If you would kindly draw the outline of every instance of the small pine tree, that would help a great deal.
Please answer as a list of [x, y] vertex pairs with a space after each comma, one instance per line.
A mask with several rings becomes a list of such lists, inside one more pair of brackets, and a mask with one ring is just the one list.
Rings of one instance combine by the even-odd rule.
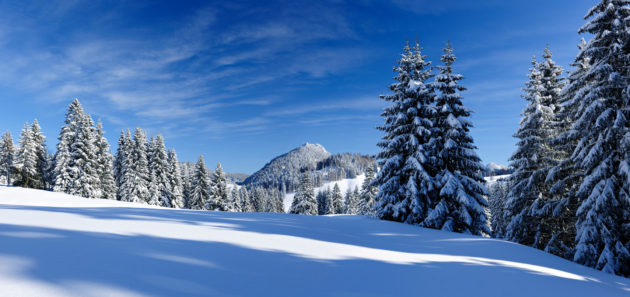
[[356, 214], [358, 213], [358, 209], [359, 190], [356, 186], [353, 192], [349, 187], [348, 189], [345, 196], [345, 212], [343, 213], [350, 214]]
[[32, 131], [29, 126], [28, 122], [27, 122], [21, 132], [19, 142], [19, 147], [17, 152], [17, 156], [14, 167], [17, 173], [17, 177], [14, 185], [28, 188], [38, 188], [41, 180], [37, 175], [37, 149], [33, 138]]
[[11, 184], [11, 180], [12, 172], [14, 165], [14, 158], [15, 152], [13, 140], [10, 132], [7, 130], [2, 136], [0, 140], [0, 175], [4, 175], [7, 186]]
[[100, 182], [101, 194], [102, 194], [100, 198], [106, 199], [115, 200], [117, 191], [115, 177], [114, 179], [113, 159], [108, 142], [104, 135], [102, 124], [99, 119], [97, 123], [96, 128], [95, 142], [97, 161], [97, 170]]
[[180, 170], [179, 166], [179, 162], [174, 148], [168, 152], [168, 164], [167, 173], [169, 184], [169, 190], [170, 188], [169, 196], [170, 206], [174, 208], [185, 208], [185, 202], [183, 192], [184, 192], [184, 188]]
[[229, 199], [228, 197], [229, 193], [227, 187], [227, 181], [220, 162], [219, 162], [212, 176], [212, 180], [211, 193], [210, 199], [206, 203], [206, 209], [210, 210], [229, 211]]
[[42, 132], [37, 119], [34, 120], [31, 126], [32, 139], [34, 143], [35, 148], [36, 162], [36, 170], [35, 179], [36, 183], [35, 187], [38, 188], [45, 189], [50, 186], [47, 181], [47, 178], [49, 174], [49, 167], [50, 167], [47, 148], [46, 149], [45, 137]]
[[375, 174], [373, 167], [368, 167], [366, 172], [366, 176], [362, 186], [359, 198], [358, 214], [365, 215], [374, 215], [374, 207], [375, 199], [378, 193], [378, 189], [374, 182]]
[[206, 203], [211, 197], [210, 191], [211, 183], [209, 176], [208, 171], [202, 156], [199, 156], [198, 160], [195, 167], [195, 171], [192, 177], [192, 189], [189, 204], [189, 208], [196, 210], [201, 210], [205, 209]]
[[506, 202], [509, 190], [508, 182], [505, 180], [499, 180], [492, 185], [489, 190], [489, 206], [491, 217], [492, 236], [496, 238], [504, 238], [507, 225], [509, 222], [507, 221], [504, 213], [505, 203]]
[[298, 190], [295, 194], [292, 205], [291, 206], [290, 213], [296, 214], [313, 215], [317, 215], [317, 202], [315, 198], [315, 194], [311, 182], [310, 178], [305, 172], [301, 177]]
[[330, 214], [340, 214], [344, 213], [344, 206], [341, 191], [337, 183], [335, 183], [332, 193], [331, 198], [332, 213]]

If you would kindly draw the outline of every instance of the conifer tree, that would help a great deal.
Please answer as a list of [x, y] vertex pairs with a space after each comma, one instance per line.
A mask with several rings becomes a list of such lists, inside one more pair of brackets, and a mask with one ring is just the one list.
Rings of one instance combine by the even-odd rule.
[[335, 213], [335, 209], [333, 201], [333, 193], [331, 189], [327, 188], [323, 195], [324, 199], [323, 198], [324, 203], [323, 212], [324, 215], [334, 214]]
[[171, 182], [169, 179], [169, 167], [168, 158], [163, 138], [161, 134], [159, 134], [153, 139], [152, 137], [150, 164], [149, 166], [155, 180], [154, 179], [157, 189], [159, 205], [166, 207], [172, 207], [171, 200], [172, 199], [171, 194], [172, 193]]
[[499, 180], [494, 183], [489, 189], [489, 196], [488, 200], [491, 217], [492, 236], [496, 238], [504, 238], [507, 225], [508, 222], [504, 213], [505, 203], [507, 199], [509, 188], [507, 181], [503, 180]]
[[239, 189], [235, 186], [236, 187], [233, 187], [230, 193], [230, 197], [229, 210], [235, 212], [242, 212], [242, 201]]
[[168, 168], [167, 168], [170, 192], [168, 193], [169, 195], [170, 206], [174, 208], [185, 208], [185, 202], [183, 193], [184, 189], [183, 183], [180, 170], [179, 163], [175, 150], [171, 149], [168, 153]]
[[150, 180], [147, 155], [147, 142], [145, 133], [140, 128], [136, 128], [134, 133], [133, 140], [130, 141], [128, 151], [129, 154], [123, 166], [124, 176], [121, 186], [122, 196], [121, 200], [126, 201], [140, 203], [148, 203], [151, 197], [149, 192]]
[[436, 106], [437, 114], [433, 138], [436, 147], [433, 149], [439, 159], [438, 177], [439, 191], [437, 196], [431, 205], [431, 210], [421, 225], [425, 227], [449, 231], [479, 235], [490, 233], [486, 212], [487, 202], [484, 197], [487, 193], [484, 180], [479, 173], [483, 167], [475, 151], [476, 147], [470, 134], [471, 123], [468, 119], [471, 113], [463, 104], [460, 92], [466, 90], [458, 82], [463, 79], [462, 75], [454, 73], [451, 65], [457, 60], [449, 43], [441, 59], [444, 65], [438, 66], [439, 72], [433, 85], [439, 92], [436, 98]]
[[362, 186], [359, 198], [358, 214], [365, 215], [374, 215], [374, 204], [378, 189], [374, 182], [375, 174], [373, 167], [368, 167], [366, 171], [366, 176]]
[[603, 0], [591, 9], [585, 17], [590, 20], [578, 31], [594, 36], [578, 54], [578, 60], [584, 60], [588, 57], [591, 67], [587, 69], [585, 74], [573, 83], [582, 87], [576, 96], [579, 97], [577, 112], [579, 116], [572, 129], [578, 136], [579, 141], [571, 157], [583, 171], [585, 176], [580, 185], [576, 194], [580, 202], [577, 212], [577, 233], [574, 260], [584, 265], [608, 272], [626, 276], [630, 275], [630, 255], [628, 243], [630, 239], [630, 171], [630, 90], [628, 86], [630, 79], [630, 12], [628, 0]]
[[101, 184], [99, 179], [97, 151], [95, 145], [95, 134], [93, 120], [89, 115], [85, 114], [82, 118], [76, 134], [75, 142], [72, 145], [72, 159], [78, 171], [77, 177], [74, 181], [74, 185], [73, 189], [69, 194], [81, 196], [85, 198], [100, 198], [102, 194]]
[[354, 193], [349, 187], [345, 195], [345, 208], [344, 213], [349, 214], [357, 214], [358, 212], [358, 200], [359, 192], [358, 187], [355, 187]]
[[158, 183], [156, 178], [154, 172], [150, 172], [150, 177], [148, 193], [149, 197], [148, 204], [151, 205], [161, 206], [160, 197], [161, 195], [159, 189]]
[[336, 182], [335, 184], [332, 192], [331, 199], [332, 213], [330, 214], [340, 214], [344, 213], [344, 205], [343, 203], [341, 191], [338, 184]]
[[511, 166], [516, 169], [510, 178], [512, 186], [506, 202], [506, 218], [510, 220], [506, 233], [506, 238], [512, 241], [539, 248], [541, 244], [540, 237], [544, 232], [544, 226], [537, 221], [537, 217], [531, 211], [536, 201], [549, 200], [549, 184], [545, 182], [548, 168], [554, 164], [549, 163], [549, 158], [552, 154], [547, 142], [550, 138], [551, 120], [553, 116], [553, 109], [542, 98], [544, 90], [539, 64], [538, 66], [535, 56], [532, 60], [532, 67], [528, 76], [530, 80], [526, 83], [525, 94], [521, 96], [529, 103], [523, 111], [519, 129], [514, 136], [519, 139], [516, 152], [511, 157]]
[[80, 102], [75, 98], [68, 108], [65, 119], [65, 124], [61, 129], [60, 134], [58, 138], [57, 151], [55, 155], [54, 180], [54, 185], [53, 190], [57, 192], [62, 192], [71, 194], [74, 193], [75, 182], [78, 178], [78, 174], [79, 170], [77, 170], [74, 158], [74, 144], [77, 140], [77, 136], [80, 126], [83, 122], [84, 112]]
[[42, 133], [37, 119], [34, 120], [31, 126], [32, 139], [35, 147], [36, 163], [35, 186], [37, 188], [45, 189], [51, 186], [47, 184], [47, 178], [49, 174], [49, 169], [50, 165], [49, 162], [48, 153], [45, 142], [45, 137]]
[[228, 197], [229, 193], [227, 187], [227, 181], [220, 162], [218, 162], [215, 170], [212, 175], [212, 183], [211, 187], [210, 198], [207, 202], [206, 209], [213, 210], [228, 211]]
[[313, 215], [317, 215], [317, 202], [315, 198], [315, 195], [310, 178], [305, 172], [301, 177], [299, 186], [297, 192], [296, 192], [291, 206], [290, 213], [296, 214]]
[[99, 120], [96, 126], [95, 144], [97, 161], [97, 169], [100, 183], [101, 193], [101, 198], [115, 200], [117, 191], [116, 182], [114, 178], [113, 161], [113, 157], [107, 140], [104, 136], [104, 133], [101, 121]]
[[[572, 260], [575, 245], [576, 229], [576, 216], [578, 204], [577, 190], [583, 179], [583, 171], [571, 157], [579, 140], [579, 133], [571, 129], [579, 116], [577, 111], [582, 93], [589, 84], [585, 76], [590, 66], [590, 58], [584, 55], [575, 59], [571, 65], [573, 69], [568, 76], [568, 84], [563, 88], [560, 100], [560, 109], [556, 114], [556, 126], [557, 136], [552, 140], [552, 144], [559, 157], [559, 163], [551, 168], [547, 176], [547, 181], [553, 184], [550, 189], [553, 201], [558, 201], [552, 211], [556, 223], [553, 227], [557, 230], [547, 245], [546, 251]], [[582, 38], [577, 48], [581, 51], [586, 45], [586, 41]]]
[[127, 178], [132, 178], [133, 173], [130, 167], [131, 163], [131, 159], [132, 141], [131, 134], [128, 129], [125, 133], [121, 131], [121, 135], [118, 143], [119, 145], [117, 150], [116, 159], [116, 165], [115, 170], [117, 186], [117, 199], [123, 201], [130, 201], [128, 195], [130, 192], [131, 183], [127, 182]]
[[434, 152], [430, 152], [431, 144], [431, 135], [434, 125], [435, 109], [433, 105], [435, 95], [432, 87], [425, 82], [432, 77], [430, 64], [421, 53], [421, 49], [417, 43], [413, 49], [408, 44], [404, 47], [402, 56], [394, 70], [397, 74], [395, 83], [391, 85], [390, 89], [394, 94], [380, 97], [391, 104], [381, 113], [385, 121], [384, 125], [377, 128], [385, 133], [378, 145], [382, 150], [377, 156], [381, 168], [376, 179], [379, 189], [377, 196], [378, 206], [378, 215], [381, 219], [397, 221], [413, 224], [420, 224], [425, 219], [431, 204], [431, 197], [435, 195], [435, 164]]
[[198, 160], [195, 167], [195, 171], [192, 177], [192, 186], [190, 199], [189, 204], [189, 208], [195, 210], [201, 210], [206, 209], [206, 203], [210, 198], [211, 194], [210, 191], [211, 183], [207, 168], [204, 161], [202, 156], [199, 156]]
[[251, 201], [250, 195], [248, 191], [245, 187], [241, 187], [239, 191], [241, 202], [241, 211], [244, 212], [251, 212], [255, 211]]
[[28, 122], [26, 122], [22, 130], [20, 136], [16, 160], [14, 165], [17, 175], [15, 185], [27, 188], [37, 188], [41, 179], [37, 177], [37, 153], [34, 139], [30, 128]]
[[8, 130], [2, 134], [2, 138], [0, 140], [0, 175], [4, 175], [7, 185], [11, 185], [11, 178], [14, 165], [14, 160], [15, 152], [13, 140], [10, 132]]

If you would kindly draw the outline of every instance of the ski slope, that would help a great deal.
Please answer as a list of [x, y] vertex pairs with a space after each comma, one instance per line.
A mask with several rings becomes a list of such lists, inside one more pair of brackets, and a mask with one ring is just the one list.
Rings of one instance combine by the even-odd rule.
[[380, 221], [358, 216], [303, 216], [287, 214], [231, 213], [167, 209], [107, 200], [91, 200], [55, 193], [17, 188], [0, 187], [0, 296], [338, 296], [630, 296], [630, 280], [596, 271], [534, 249], [503, 241], [426, 229], [398, 223]]

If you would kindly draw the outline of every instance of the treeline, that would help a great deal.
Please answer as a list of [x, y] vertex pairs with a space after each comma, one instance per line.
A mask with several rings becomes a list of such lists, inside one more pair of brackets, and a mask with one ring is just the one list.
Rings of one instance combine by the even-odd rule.
[[48, 153], [43, 134], [36, 119], [30, 125], [26, 123], [20, 135], [19, 142], [16, 146], [10, 132], [5, 132], [0, 140], [0, 178], [5, 184], [29, 188], [45, 189], [88, 198], [108, 199], [147, 204], [173, 208], [186, 208], [202, 210], [283, 212], [283, 200], [284, 194], [277, 190], [258, 187], [245, 188], [228, 183], [220, 163], [211, 175], [201, 157], [193, 169], [181, 168], [174, 148], [167, 150], [162, 135], [148, 138], [142, 129], [136, 128], [132, 136], [129, 130], [121, 132], [116, 155], [112, 154], [100, 121], [95, 125], [91, 116], [85, 113], [79, 101], [75, 99], [68, 107], [65, 120], [58, 139], [57, 150], [54, 155]]

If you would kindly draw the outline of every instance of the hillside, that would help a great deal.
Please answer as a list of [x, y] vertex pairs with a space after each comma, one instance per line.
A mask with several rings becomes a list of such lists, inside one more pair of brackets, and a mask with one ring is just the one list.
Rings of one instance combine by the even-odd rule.
[[286, 214], [213, 212], [166, 209], [115, 201], [82, 199], [63, 194], [17, 188], [0, 187], [0, 288], [2, 296], [329, 296], [630, 296], [630, 280], [590, 269], [534, 249], [499, 240], [424, 229], [404, 224], [374, 220], [359, 216], [302, 216]]
[[301, 146], [275, 158], [268, 163], [261, 169], [244, 180], [243, 184], [249, 186], [256, 186], [271, 187], [279, 189], [284, 185], [287, 191], [293, 191], [293, 185], [298, 183], [301, 170], [305, 168], [310, 168], [315, 169], [318, 162], [327, 158], [331, 155], [324, 147], [319, 144], [313, 144], [307, 143]]

